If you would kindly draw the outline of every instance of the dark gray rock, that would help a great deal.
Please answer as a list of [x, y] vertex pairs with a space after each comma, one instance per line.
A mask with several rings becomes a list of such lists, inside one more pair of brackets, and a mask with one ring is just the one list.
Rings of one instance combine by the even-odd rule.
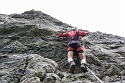
[[43, 81], [43, 83], [62, 83], [62, 81], [56, 74], [52, 73], [47, 73], [44, 78], [45, 78]]
[[42, 57], [36, 54], [28, 54], [30, 55], [24, 54], [16, 54], [12, 55], [6, 54], [8, 55], [2, 55], [1, 53], [0, 57], [1, 55], [0, 62], [1, 62], [0, 65], [0, 77], [1, 83], [35, 83], [33, 82], [38, 83], [40, 83], [45, 79], [45, 75], [48, 73], [54, 73], [57, 69], [58, 66], [57, 63], [52, 60], [45, 58]]
[[[70, 29], [73, 27], [72, 26], [62, 22], [52, 17], [51, 16], [39, 11], [31, 10], [32, 11], [27, 11], [21, 14], [14, 14], [8, 15], [0, 14], [0, 68], [0, 83], [42, 83], [40, 82], [49, 83], [98, 83], [98, 82], [89, 72], [85, 73], [81, 73], [80, 70], [79, 66], [75, 69], [75, 74], [72, 74], [68, 73], [69, 65], [67, 62], [67, 48], [62, 42], [66, 40], [64, 39], [60, 39], [56, 38], [58, 33], [61, 32], [65, 31], [65, 29]], [[92, 71], [102, 80], [107, 82], [111, 82], [120, 81], [119, 77], [121, 77], [124, 81], [125, 69], [125, 38], [115, 35], [103, 33], [98, 31], [96, 32], [90, 32], [86, 30], [89, 34], [85, 37], [83, 38], [84, 50], [87, 59], [87, 63], [89, 64]], [[77, 57], [75, 61], [79, 60]], [[118, 80], [113, 80], [116, 79]]]

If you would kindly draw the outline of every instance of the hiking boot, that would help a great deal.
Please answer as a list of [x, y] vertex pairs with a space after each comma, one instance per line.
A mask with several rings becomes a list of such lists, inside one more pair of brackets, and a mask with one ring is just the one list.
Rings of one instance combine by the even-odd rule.
[[83, 72], [87, 72], [87, 68], [84, 62], [83, 64], [82, 62], [81, 67], [81, 71]]
[[76, 66], [73, 60], [72, 62], [71, 60], [70, 64], [69, 73], [75, 74], [74, 73], [74, 71]]

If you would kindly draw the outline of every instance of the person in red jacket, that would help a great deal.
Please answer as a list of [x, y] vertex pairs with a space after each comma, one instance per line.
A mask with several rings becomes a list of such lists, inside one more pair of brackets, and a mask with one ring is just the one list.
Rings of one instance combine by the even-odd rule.
[[80, 36], [84, 36], [83, 37], [87, 35], [87, 33], [83, 31], [80, 31], [76, 29], [72, 29], [71, 31], [63, 33], [58, 34], [58, 37], [66, 37], [68, 40], [68, 62], [70, 65], [69, 71], [70, 73], [74, 73], [75, 68], [76, 66], [74, 61], [73, 60], [73, 55], [75, 50], [78, 54], [80, 58], [81, 62], [81, 71], [86, 72], [87, 70], [85, 63], [86, 64], [85, 54], [84, 56], [83, 48], [80, 42]]

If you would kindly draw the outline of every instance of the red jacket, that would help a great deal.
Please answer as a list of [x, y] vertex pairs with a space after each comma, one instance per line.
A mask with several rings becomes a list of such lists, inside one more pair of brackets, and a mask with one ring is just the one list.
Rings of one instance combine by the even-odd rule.
[[83, 31], [80, 31], [74, 30], [72, 31], [71, 31], [63, 33], [58, 34], [58, 37], [66, 37], [68, 39], [68, 43], [69, 42], [73, 40], [80, 41], [79, 38], [79, 36], [85, 36], [87, 33]]

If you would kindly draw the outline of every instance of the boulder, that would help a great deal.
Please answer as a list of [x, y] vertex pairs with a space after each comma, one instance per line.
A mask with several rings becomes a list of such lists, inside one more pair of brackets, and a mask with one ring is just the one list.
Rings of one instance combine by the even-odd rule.
[[15, 54], [11, 55], [7, 54], [5, 55], [1, 54], [0, 57], [0, 79], [1, 83], [19, 83], [17, 82], [24, 83], [35, 83], [33, 82], [38, 83], [36, 82], [40, 83], [47, 78], [44, 77], [50, 73], [55, 74], [56, 69], [57, 71], [58, 65], [55, 61], [54, 61], [50, 59], [44, 58], [39, 55], [35, 54]]

